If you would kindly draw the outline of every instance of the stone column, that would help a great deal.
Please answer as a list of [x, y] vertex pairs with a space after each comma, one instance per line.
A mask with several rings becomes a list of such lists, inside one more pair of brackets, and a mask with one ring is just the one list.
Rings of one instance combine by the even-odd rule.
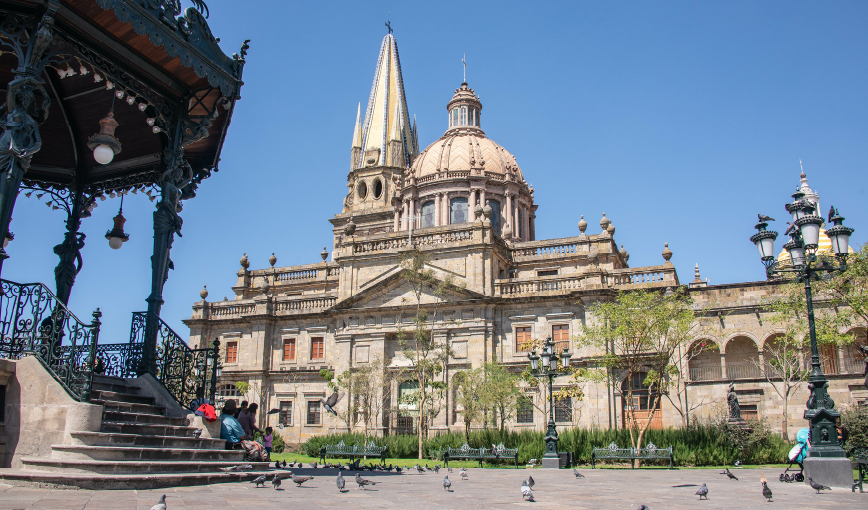
[[410, 230], [412, 221], [412, 228], [416, 228], [415, 219], [414, 220], [415, 212], [415, 204], [416, 200], [412, 197], [409, 202], [408, 226]]
[[434, 226], [440, 226], [441, 222], [441, 198], [439, 193], [435, 193], [435, 203], [434, 222]]
[[535, 214], [532, 213], [530, 217], [529, 236], [529, 240], [534, 242], [535, 238]]
[[530, 213], [529, 208], [525, 208], [523, 230], [525, 241], [530, 241], [531, 239], [529, 234], [530, 230]]
[[393, 231], [397, 232], [400, 228], [400, 214], [399, 207], [395, 206], [394, 207], [394, 220]]
[[409, 209], [410, 211], [409, 204], [409, 200], [404, 200], [402, 207], [402, 230], [409, 229]]
[[512, 232], [514, 236], [515, 234], [513, 227], [514, 224], [512, 216], [512, 195], [508, 190], [505, 192], [506, 202], [506, 210], [507, 214], [503, 215], [509, 227]]
[[484, 208], [486, 204], [486, 193], [485, 188], [481, 188], [480, 191], [480, 206], [481, 204]]
[[449, 193], [445, 191], [442, 195], [443, 208], [442, 215], [443, 213], [442, 222], [443, 225], [448, 225], [450, 222], [449, 212], [450, 214]]
[[513, 235], [516, 239], [521, 240], [521, 230], [519, 222], [519, 209], [520, 205], [516, 199], [514, 211], [512, 211], [514, 228], [513, 229]]

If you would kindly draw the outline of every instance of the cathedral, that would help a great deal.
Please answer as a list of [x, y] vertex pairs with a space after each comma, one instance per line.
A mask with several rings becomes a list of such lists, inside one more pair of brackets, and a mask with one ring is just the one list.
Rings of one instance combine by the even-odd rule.
[[[573, 367], [588, 366], [595, 348], [575, 346], [575, 337], [592, 317], [591, 304], [615, 298], [618, 290], [666, 289], [684, 285], [695, 303], [714, 318], [712, 331], [703, 330], [693, 345], [716, 345], [683, 363], [686, 398], [697, 417], [717, 415], [725, 407], [728, 387], [732, 381], [744, 417], [766, 417], [773, 430], [781, 431], [783, 412], [787, 412], [790, 438], [806, 423], [803, 417], [808, 383], [800, 384], [787, 407], [763, 372], [763, 349], [780, 334], [761, 304], [780, 292], [780, 282], [766, 281], [711, 285], [700, 278], [698, 266], [690, 282], [679, 281], [669, 247], [661, 241], [660, 263], [631, 268], [629, 252], [615, 241], [616, 228], [603, 212], [599, 221], [580, 217], [577, 231], [555, 239], [537, 239], [535, 224], [538, 203], [514, 155], [486, 135], [481, 118], [483, 104], [468, 83], [461, 83], [447, 103], [444, 135], [421, 149], [407, 103], [396, 39], [391, 32], [383, 38], [366, 109], [358, 109], [353, 135], [346, 196], [334, 198], [341, 211], [329, 219], [333, 235], [332, 258], [324, 247], [321, 262], [277, 268], [274, 255], [268, 268], [252, 268], [244, 255], [233, 286], [234, 299], [210, 302], [204, 289], [189, 321], [191, 347], [204, 347], [219, 338], [223, 367], [217, 399], [233, 398], [258, 402], [262, 410], [280, 410], [260, 418], [290, 442], [302, 442], [311, 436], [346, 431], [348, 425], [324, 411], [321, 400], [332, 392], [319, 372], [325, 368], [336, 374], [377, 361], [394, 368], [408, 366], [397, 339], [401, 327], [411, 327], [418, 299], [403, 275], [402, 257], [416, 248], [424, 253], [435, 279], [457, 283], [448, 298], [422, 293], [421, 302], [433, 319], [435, 340], [449, 344], [451, 355], [439, 377], [447, 386], [457, 372], [496, 362], [518, 373], [528, 364], [527, 340], [552, 338], [558, 349], [570, 348]], [[683, 426], [682, 416], [666, 397], [652, 410], [641, 380], [628, 381], [625, 374], [615, 374], [615, 385], [584, 383], [582, 399], [559, 401], [554, 417], [559, 427], [624, 428], [626, 405], [631, 405], [656, 428]], [[857, 348], [824, 345], [820, 357], [838, 408], [868, 399], [861, 375], [865, 366]], [[397, 380], [382, 389], [385, 405], [376, 420], [375, 435], [416, 431], [412, 409], [397, 409], [403, 393], [416, 390], [413, 382]], [[523, 405], [507, 424], [510, 428], [545, 430], [544, 396], [528, 386], [525, 397], [537, 405]], [[447, 391], [438, 414], [426, 424], [430, 432], [464, 429], [460, 407]], [[803, 173], [799, 185], [806, 198], [820, 204]], [[634, 384], [634, 402], [628, 404], [617, 389]], [[242, 396], [233, 383], [248, 382], [250, 391]], [[822, 234], [820, 249], [829, 250], [829, 238]], [[569, 383], [565, 377], [555, 380], [555, 389]]]

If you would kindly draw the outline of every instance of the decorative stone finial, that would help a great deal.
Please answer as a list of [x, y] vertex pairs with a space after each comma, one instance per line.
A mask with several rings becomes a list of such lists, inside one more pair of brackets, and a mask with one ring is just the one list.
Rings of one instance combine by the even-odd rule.
[[502, 232], [502, 238], [505, 240], [510, 240], [512, 237], [512, 231], [508, 223], [503, 229]]
[[695, 279], [701, 281], [700, 274], [700, 269], [699, 271], [698, 263], [696, 263], [695, 266]]
[[578, 228], [580, 231], [583, 235], [588, 225], [586, 220], [584, 220], [584, 216], [582, 215], [579, 222], [578, 223]]
[[328, 257], [328, 253], [326, 247], [324, 247], [323, 250], [320, 255], [321, 255], [323, 261], [325, 262]]
[[269, 259], [268, 258], [271, 267], [273, 268], [276, 263], [277, 259], [274, 253], [273, 252]]
[[608, 231], [609, 236], [614, 236], [615, 230], [615, 229], [614, 225], [610, 222], [606, 230]]
[[481, 219], [483, 215], [483, 211], [484, 207], [479, 204], [477, 204], [474, 209], [474, 213], [476, 221], [477, 220], [481, 220]]
[[493, 211], [492, 207], [488, 204], [486, 204], [483, 208], [483, 214], [485, 219], [489, 219], [491, 216]]
[[621, 246], [619, 253], [626, 262], [629, 258], [629, 254], [624, 247], [622, 243]]
[[353, 221], [353, 217], [352, 216], [346, 225], [345, 224], [344, 231], [347, 236], [353, 235], [356, 229], [356, 225]]
[[245, 252], [240, 260], [240, 264], [246, 271], [249, 267], [249, 261], [247, 256]]
[[604, 212], [603, 211], [602, 217], [600, 221], [600, 225], [603, 231], [606, 231], [609, 224], [610, 224], [610, 220], [606, 217], [606, 213]]
[[199, 294], [202, 299], [205, 300], [208, 296], [208, 294], [207, 287], [203, 285], [203, 289], [201, 290]]
[[663, 249], [662, 255], [666, 262], [669, 262], [673, 254], [673, 252], [669, 249], [668, 244], [668, 242], [664, 244], [664, 251]]
[[260, 289], [263, 295], [267, 294], [270, 289], [270, 284], [267, 276], [265, 276], [260, 286]]

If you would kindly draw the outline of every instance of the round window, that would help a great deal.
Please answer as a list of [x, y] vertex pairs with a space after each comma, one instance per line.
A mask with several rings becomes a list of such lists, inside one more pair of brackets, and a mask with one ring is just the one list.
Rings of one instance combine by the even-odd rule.
[[358, 185], [357, 190], [357, 194], [360, 200], [364, 200], [366, 197], [368, 192], [366, 183], [363, 181]]
[[381, 180], [377, 179], [375, 182], [374, 187], [374, 197], [375, 199], [379, 199], [382, 195], [383, 191], [383, 185]]

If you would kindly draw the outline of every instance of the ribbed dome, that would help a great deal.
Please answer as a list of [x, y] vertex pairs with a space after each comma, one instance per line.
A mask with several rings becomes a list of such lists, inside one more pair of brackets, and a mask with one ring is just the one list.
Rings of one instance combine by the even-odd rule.
[[509, 180], [523, 182], [524, 178], [514, 156], [500, 145], [486, 137], [480, 126], [480, 120], [482, 105], [475, 93], [466, 83], [462, 83], [447, 106], [450, 127], [442, 137], [422, 151], [411, 166], [411, 173], [416, 179], [444, 172], [472, 171], [472, 174], [483, 175], [487, 172], [499, 174]]
[[424, 176], [446, 172], [478, 170], [483, 176], [485, 172], [493, 172], [505, 176], [514, 176], [513, 180], [523, 182], [523, 176], [514, 156], [508, 151], [492, 140], [485, 137], [484, 133], [479, 128], [466, 128], [464, 129], [451, 129], [442, 138], [428, 146], [416, 159], [411, 168], [411, 174], [418, 179]]

